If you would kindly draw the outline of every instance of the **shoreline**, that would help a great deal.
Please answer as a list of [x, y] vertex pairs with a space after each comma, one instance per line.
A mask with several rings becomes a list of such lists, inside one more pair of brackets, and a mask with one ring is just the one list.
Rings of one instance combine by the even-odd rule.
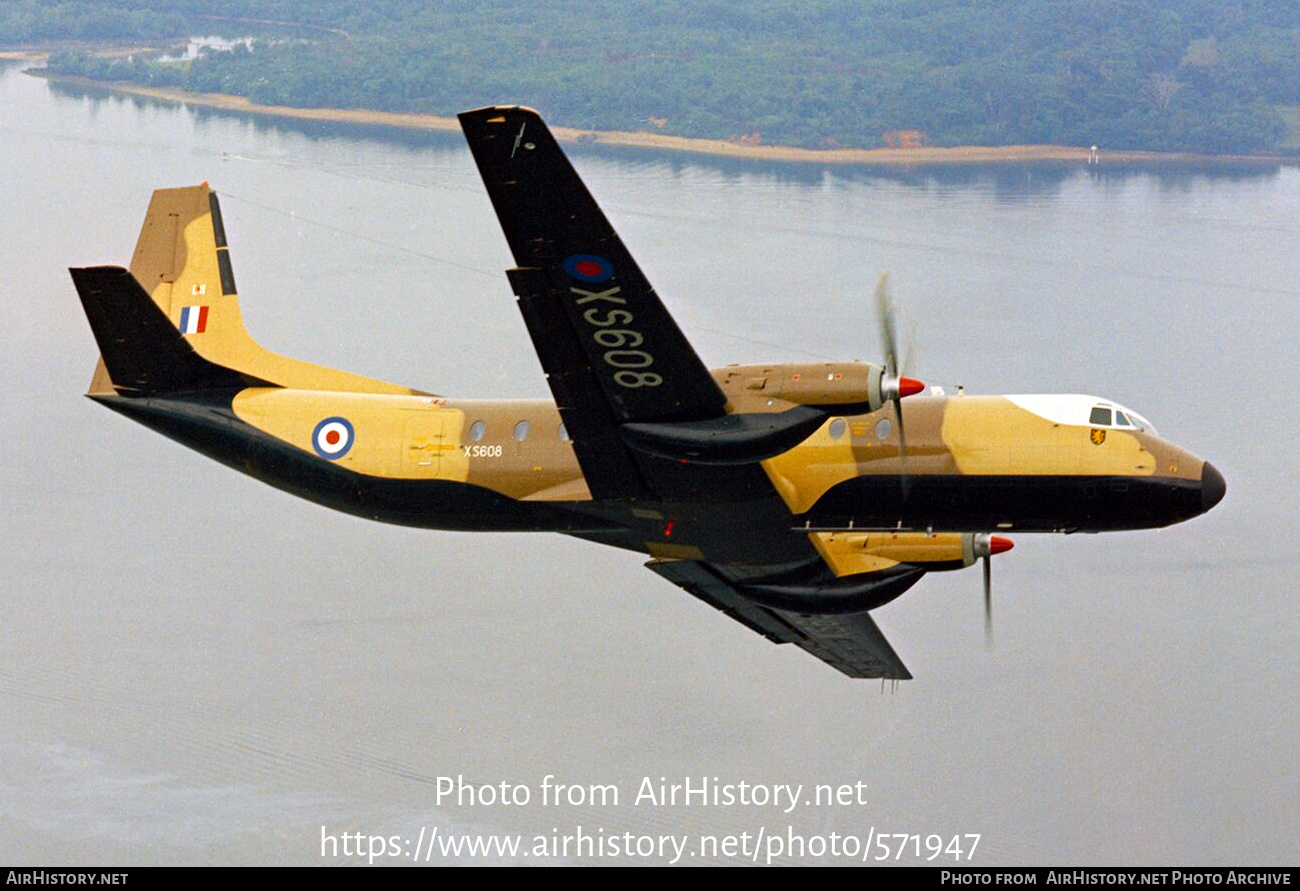
[[[1053, 145], [980, 146], [861, 149], [811, 149], [773, 145], [743, 145], [725, 140], [682, 137], [636, 131], [599, 131], [555, 126], [549, 127], [560, 143], [627, 147], [746, 160], [804, 164], [918, 166], [1039, 162], [1090, 162], [1090, 148]], [[419, 113], [394, 112], [360, 109], [310, 108], [260, 105], [244, 97], [219, 93], [195, 93], [177, 89], [149, 87], [122, 81], [109, 82], [78, 76], [50, 74], [46, 69], [26, 69], [26, 73], [57, 83], [105, 90], [110, 92], [144, 97], [171, 103], [213, 108], [258, 116], [460, 133], [458, 119]], [[1175, 163], [1300, 164], [1300, 157], [1281, 155], [1217, 155], [1144, 151], [1100, 151], [1096, 163]], [[27, 53], [0, 53], [0, 58], [39, 59], [40, 55]]]

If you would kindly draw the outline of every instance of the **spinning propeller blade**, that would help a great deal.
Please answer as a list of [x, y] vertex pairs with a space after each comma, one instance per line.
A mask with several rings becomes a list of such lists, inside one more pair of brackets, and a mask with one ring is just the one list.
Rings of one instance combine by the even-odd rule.
[[909, 478], [906, 468], [907, 454], [905, 428], [901, 404], [902, 398], [923, 391], [925, 386], [921, 381], [900, 375], [900, 355], [898, 344], [895, 306], [889, 286], [888, 272], [880, 277], [875, 293], [875, 303], [885, 356], [885, 375], [881, 391], [892, 404], [899, 437], [900, 481], [905, 499], [909, 485]]
[[991, 648], [993, 641], [992, 604], [991, 595], [991, 559], [987, 554], [983, 559], [984, 605], [984, 625], [986, 646]]
[[993, 641], [991, 578], [991, 556], [1013, 549], [1014, 543], [1010, 540], [1001, 536], [980, 534], [975, 537], [975, 556], [982, 560], [984, 603], [984, 625], [986, 646], [992, 647]]

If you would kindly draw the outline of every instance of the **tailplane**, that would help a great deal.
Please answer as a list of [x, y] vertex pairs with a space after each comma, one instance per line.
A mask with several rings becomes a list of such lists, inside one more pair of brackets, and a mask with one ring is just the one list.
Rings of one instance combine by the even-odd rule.
[[199, 354], [143, 289], [131, 272], [120, 267], [107, 266], [76, 269], [70, 271], [101, 353], [101, 363], [91, 387], [91, 395], [110, 395], [114, 390], [122, 395], [147, 396], [169, 393], [265, 386], [266, 382], [209, 361]]

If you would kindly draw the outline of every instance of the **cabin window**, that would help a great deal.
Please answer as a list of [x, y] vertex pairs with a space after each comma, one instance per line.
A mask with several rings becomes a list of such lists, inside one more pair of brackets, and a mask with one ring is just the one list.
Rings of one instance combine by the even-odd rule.
[[843, 437], [846, 431], [847, 425], [844, 419], [840, 418], [836, 418], [830, 423], [829, 432], [832, 439], [839, 439]]
[[469, 437], [471, 441], [477, 442], [483, 439], [485, 434], [486, 426], [484, 421], [478, 420], [473, 423], [469, 429]]
[[527, 420], [522, 420], [515, 425], [513, 433], [513, 437], [517, 442], [522, 442], [528, 438], [530, 424]]
[[875, 435], [878, 440], [883, 441], [888, 438], [892, 430], [892, 422], [887, 418], [882, 418], [876, 424], [874, 430]]
[[1110, 426], [1112, 422], [1112, 416], [1111, 409], [1099, 406], [1092, 408], [1090, 416], [1090, 424], [1094, 426]]
[[561, 423], [557, 430], [557, 437], [562, 441], [569, 442], [571, 440], [567, 432], [566, 424]]

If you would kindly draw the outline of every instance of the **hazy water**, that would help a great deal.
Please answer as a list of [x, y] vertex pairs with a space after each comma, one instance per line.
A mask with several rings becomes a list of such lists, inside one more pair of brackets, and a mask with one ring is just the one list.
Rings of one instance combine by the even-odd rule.
[[[65, 267], [128, 260], [152, 188], [210, 181], [221, 194], [247, 323], [257, 338], [281, 352], [457, 396], [548, 395], [503, 274], [511, 260], [467, 152], [458, 139], [271, 123], [65, 90], [0, 67], [0, 363], [8, 457], [0, 468], [0, 863], [316, 863], [326, 831], [414, 837], [422, 826], [448, 831], [699, 833], [982, 833], [975, 863], [1296, 863], [1300, 824], [1298, 437], [1300, 170], [1014, 168], [886, 173], [695, 162], [638, 154], [577, 154], [578, 167], [708, 363], [879, 356], [868, 295], [884, 270], [918, 325], [918, 374], [984, 392], [1089, 391], [1129, 404], [1225, 473], [1229, 496], [1211, 515], [1165, 531], [1094, 537], [1025, 537], [995, 566], [997, 648], [983, 648], [978, 571], [932, 576], [876, 617], [918, 679], [891, 695], [761, 639], [640, 568], [637, 557], [551, 536], [442, 534], [372, 525], [301, 502], [218, 466], [82, 399], [96, 353]], [[865, 783], [865, 805], [796, 808], [633, 805], [642, 776], [740, 783]], [[571, 784], [617, 784], [618, 807], [459, 807], [436, 798], [438, 776], [526, 784], [537, 797], [546, 774]]]

